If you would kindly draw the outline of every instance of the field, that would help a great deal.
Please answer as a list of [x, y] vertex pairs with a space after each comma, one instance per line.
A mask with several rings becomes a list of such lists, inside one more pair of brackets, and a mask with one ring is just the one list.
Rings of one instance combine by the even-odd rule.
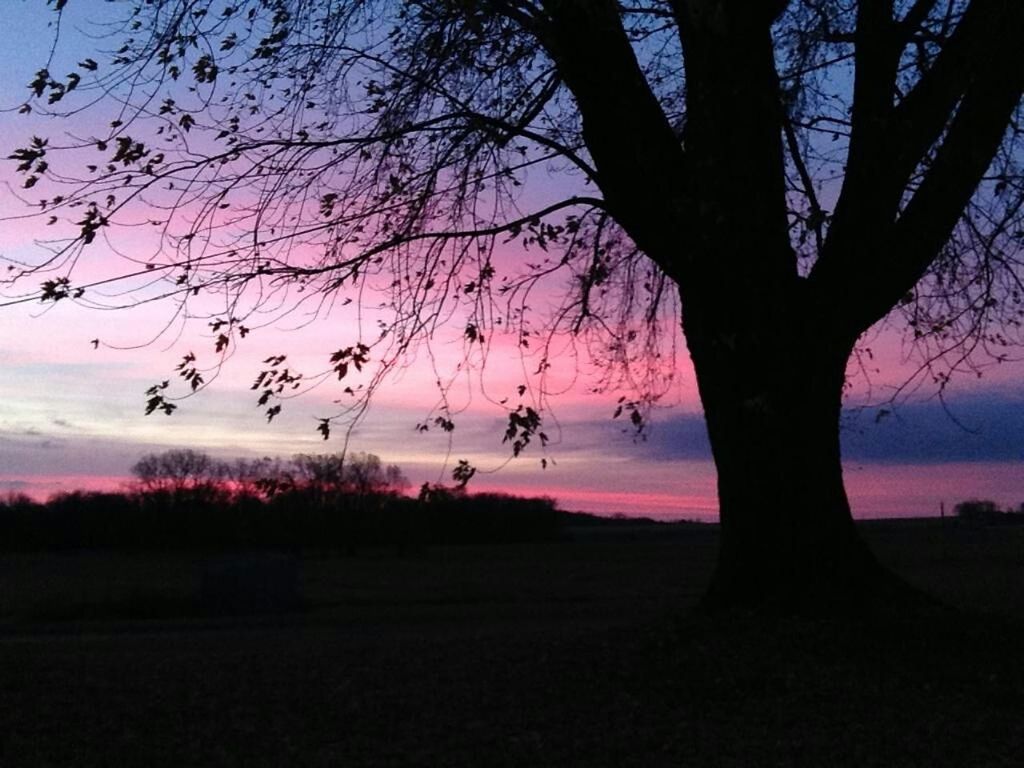
[[[689, 614], [709, 578], [715, 551], [715, 529], [629, 526], [571, 530], [565, 541], [526, 545], [437, 548], [402, 556], [380, 551], [345, 557], [324, 553], [287, 557], [79, 553], [0, 556], [0, 766], [54, 765], [635, 766], [683, 765], [1018, 766], [1024, 743], [1024, 527], [967, 527], [937, 520], [863, 523], [865, 534], [880, 557], [911, 581], [960, 609], [894, 625], [842, 625], [804, 620], [707, 622]], [[300, 603], [284, 614], [209, 608], [210, 575], [233, 571], [247, 579], [294, 578]]]

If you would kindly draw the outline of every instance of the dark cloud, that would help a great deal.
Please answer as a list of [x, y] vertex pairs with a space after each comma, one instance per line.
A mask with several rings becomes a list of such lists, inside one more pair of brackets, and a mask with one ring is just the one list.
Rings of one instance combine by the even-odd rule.
[[647, 428], [642, 449], [645, 456], [659, 460], [711, 460], [711, 451], [703, 414], [679, 414], [663, 420], [657, 414]]
[[7, 475], [92, 474], [103, 476], [127, 475], [128, 469], [148, 446], [106, 438], [59, 438], [52, 435], [27, 435], [23, 431], [15, 432], [0, 430], [0, 471]]
[[849, 459], [886, 463], [914, 464], [982, 461], [1024, 461], [1024, 399], [1003, 394], [979, 394], [948, 399], [945, 404], [937, 400], [905, 404], [892, 408], [875, 408], [849, 412], [844, 420], [843, 441], [844, 455]]
[[645, 461], [708, 460], [711, 456], [704, 419], [701, 414], [674, 414], [658, 413], [649, 422], [643, 435], [638, 435], [626, 419], [615, 420], [611, 418], [564, 422], [560, 431], [548, 431], [558, 436], [551, 445], [554, 456], [567, 456], [577, 453], [597, 461], [601, 455], [611, 458]]
[[[846, 409], [841, 435], [844, 458], [850, 461], [896, 464], [917, 464], [994, 461], [1003, 462], [1024, 461], [1024, 398], [998, 394], [978, 394], [948, 399], [945, 406], [937, 400], [904, 404], [897, 407]], [[605, 447], [621, 454], [633, 453], [640, 460], [710, 460], [711, 453], [702, 414], [657, 415], [650, 427], [646, 442], [638, 449], [628, 448], [629, 441], [618, 434], [618, 424], [587, 423], [588, 437], [602, 439]], [[621, 449], [613, 445], [616, 441], [622, 444]], [[568, 430], [573, 431], [577, 425], [569, 425]]]

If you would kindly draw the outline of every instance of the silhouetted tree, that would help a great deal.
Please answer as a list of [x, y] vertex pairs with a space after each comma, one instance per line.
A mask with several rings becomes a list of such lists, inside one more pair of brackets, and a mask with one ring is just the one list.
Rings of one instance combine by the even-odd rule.
[[346, 492], [361, 496], [403, 493], [411, 486], [399, 466], [392, 464], [384, 465], [376, 454], [357, 452], [346, 454], [342, 474], [342, 483]]
[[[622, 405], [638, 427], [672, 371], [672, 325], [680, 318], [703, 402], [718, 478], [723, 544], [708, 604], [757, 604], [784, 599], [838, 607], [887, 594], [890, 583], [855, 534], [842, 479], [838, 422], [847, 366], [862, 334], [891, 314], [906, 318], [929, 371], [943, 358], [956, 370], [973, 352], [1005, 356], [1005, 345], [1020, 340], [1022, 201], [1020, 104], [1024, 74], [1024, 4], [1017, 0], [486, 0], [339, 0], [321, 3], [298, 0], [150, 0], [125, 2], [128, 18], [111, 57], [89, 56], [70, 74], [39, 70], [27, 109], [50, 112], [103, 96], [113, 122], [100, 135], [69, 142], [68, 163], [86, 158], [84, 171], [54, 171], [59, 143], [36, 138], [13, 153], [28, 186], [42, 190], [41, 211], [74, 228], [44, 265], [17, 266], [14, 279], [44, 274], [43, 287], [25, 298], [100, 302], [102, 296], [68, 272], [80, 255], [122, 223], [156, 222], [161, 247], [132, 270], [146, 301], [157, 287], [175, 300], [178, 312], [210, 323], [218, 356], [248, 332], [251, 318], [311, 301], [323, 307], [357, 297], [382, 296], [380, 327], [356, 330], [330, 357], [325, 375], [349, 382], [371, 360], [382, 365], [368, 381], [348, 389], [357, 415], [385, 369], [451, 326], [473, 360], [484, 362], [494, 333], [507, 329], [536, 359], [533, 400], [510, 401], [508, 439], [516, 455], [543, 436], [545, 371], [577, 341], [586, 342], [608, 386], [632, 386], [637, 395]], [[280, 410], [279, 396], [308, 381], [279, 356], [270, 357], [254, 385], [270, 419]], [[202, 387], [205, 370], [191, 354], [178, 367], [188, 389]], [[148, 411], [174, 409], [165, 381], [150, 389]], [[540, 281], [561, 287], [562, 303], [530, 298]], [[443, 401], [433, 424], [449, 432], [455, 425]], [[522, 258], [502, 245], [512, 239], [530, 250]], [[216, 313], [201, 302], [211, 294], [221, 301]], [[543, 319], [531, 307], [554, 306]], [[319, 424], [326, 437], [336, 416]]]
[[167, 495], [179, 503], [189, 501], [204, 503], [211, 500], [220, 491], [223, 478], [222, 465], [203, 452], [190, 449], [172, 449], [161, 453], [144, 455], [130, 469], [143, 493]]
[[994, 501], [973, 499], [957, 503], [954, 509], [955, 515], [960, 519], [968, 521], [980, 522], [991, 521], [1000, 517], [1003, 513]]
[[238, 459], [221, 463], [220, 473], [227, 487], [236, 498], [261, 498], [271, 495], [279, 490], [286, 477], [286, 462], [277, 457], [264, 457], [257, 459]]
[[302, 490], [319, 496], [334, 495], [360, 496], [398, 494], [408, 489], [409, 482], [400, 468], [395, 464], [384, 465], [379, 456], [371, 453], [350, 452], [326, 454], [298, 454], [286, 461], [276, 460], [272, 465], [265, 460], [250, 470], [255, 473], [262, 470], [262, 475], [256, 478], [257, 483], [272, 491]]

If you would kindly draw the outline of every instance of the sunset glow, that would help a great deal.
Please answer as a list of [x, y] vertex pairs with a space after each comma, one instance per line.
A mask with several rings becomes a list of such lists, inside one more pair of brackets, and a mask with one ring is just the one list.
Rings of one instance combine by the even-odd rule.
[[[316, 432], [317, 420], [333, 413], [345, 399], [343, 387], [362, 381], [355, 372], [342, 384], [330, 377], [302, 397], [286, 401], [279, 416], [269, 424], [250, 386], [265, 357], [286, 352], [296, 370], [325, 371], [329, 352], [365, 336], [373, 325], [373, 311], [357, 312], [354, 306], [287, 316], [233, 344], [230, 359], [218, 370], [209, 329], [176, 327], [166, 302], [120, 311], [89, 310], [66, 301], [54, 307], [30, 303], [0, 309], [0, 489], [37, 496], [75, 489], [113, 489], [129, 479], [131, 463], [143, 453], [190, 446], [223, 458], [339, 451], [345, 443], [339, 433], [325, 443]], [[414, 485], [449, 481], [453, 463], [465, 457], [481, 470], [473, 488], [555, 497], [564, 509], [676, 519], [716, 519], [715, 477], [698, 415], [700, 404], [680, 333], [678, 378], [653, 417], [647, 440], [637, 440], [624, 421], [611, 419], [620, 392], [593, 393], [596, 380], [584, 350], [568, 335], [555, 338], [556, 359], [545, 385], [551, 399], [537, 393], [537, 357], [523, 356], [517, 337], [498, 333], [488, 340], [486, 364], [465, 365], [462, 329], [457, 316], [380, 388], [365, 419], [350, 434], [349, 449], [374, 453], [403, 467]], [[899, 331], [889, 329], [869, 341], [873, 353], [850, 367], [849, 405], [894, 412], [875, 421], [870, 413], [851, 427], [846, 476], [855, 517], [934, 515], [964, 499], [981, 496], [1011, 507], [1024, 502], [1024, 430], [1012, 435], [998, 431], [999, 424], [1020, 424], [1022, 362], [1014, 360], [988, 370], [983, 378], [956, 377], [946, 393], [948, 409], [937, 404], [936, 386], [921, 375]], [[7, 150], [38, 127], [40, 118], [16, 114], [30, 77], [46, 54], [45, 15], [24, 4], [11, 4], [0, 32], [0, 132]], [[173, 376], [177, 360], [193, 350], [207, 368], [209, 386], [183, 401], [174, 416], [143, 415], [146, 388]], [[522, 400], [541, 411], [551, 442], [545, 451], [535, 443], [514, 460], [502, 438], [508, 402], [515, 403], [519, 386], [530, 386]], [[16, 261], [38, 252], [38, 241], [54, 235], [36, 217], [7, 219], [0, 233], [0, 251]], [[109, 244], [97, 244], [77, 269], [84, 280], [97, 280], [124, 268]], [[453, 382], [447, 394], [456, 427], [450, 436], [435, 428], [417, 434], [416, 425], [437, 416], [438, 379]], [[0, 174], [10, 191], [0, 206], [0, 216], [22, 215], [8, 163]], [[117, 241], [118, 249], [153, 249], [153, 236], [141, 230]], [[540, 200], [563, 180], [555, 175], [538, 183]], [[971, 415], [984, 403], [987, 421], [972, 432]], [[662, 437], [686, 428], [672, 455]], [[502, 255], [511, 263], [526, 258], [511, 244]], [[105, 301], [117, 304], [119, 285], [99, 292]], [[537, 304], [556, 302], [555, 290], [535, 296]], [[968, 462], [957, 452], [964, 442], [975, 446]], [[934, 456], [922, 456], [922, 441], [934, 448]], [[908, 380], [916, 382], [909, 392], [896, 392]], [[956, 425], [963, 402], [965, 430]], [[903, 423], [901, 407], [915, 414]]]

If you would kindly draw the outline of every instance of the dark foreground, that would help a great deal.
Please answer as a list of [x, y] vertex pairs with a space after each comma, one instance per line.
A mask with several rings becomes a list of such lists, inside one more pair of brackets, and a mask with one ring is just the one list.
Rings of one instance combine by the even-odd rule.
[[29, 555], [0, 558], [0, 766], [62, 765], [635, 766], [679, 765], [976, 766], [1019, 765], [1024, 737], [1024, 528], [956, 528], [937, 524], [883, 523], [864, 528], [877, 553], [910, 580], [964, 610], [879, 627], [801, 620], [709, 623], [687, 615], [709, 579], [715, 531], [630, 528], [577, 531], [572, 541], [524, 546], [453, 548], [408, 555], [306, 556], [295, 562], [302, 611], [234, 617], [203, 602], [203, 574], [212, 572], [210, 556]]

